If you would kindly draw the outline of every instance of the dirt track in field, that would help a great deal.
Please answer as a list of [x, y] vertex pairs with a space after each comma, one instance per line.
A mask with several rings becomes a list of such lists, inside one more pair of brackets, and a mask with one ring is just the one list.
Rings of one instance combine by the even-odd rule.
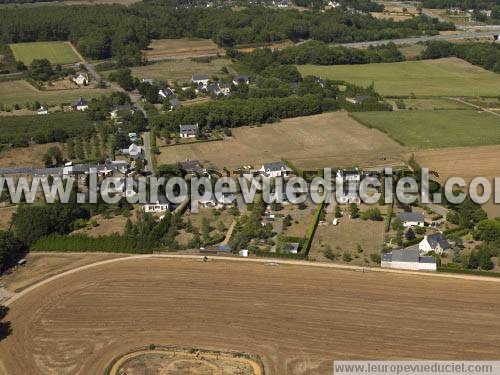
[[112, 359], [138, 347], [154, 344], [248, 352], [260, 356], [269, 374], [298, 374], [329, 373], [332, 359], [359, 358], [484, 359], [496, 358], [500, 349], [500, 294], [497, 283], [492, 283], [421, 276], [348, 271], [284, 265], [275, 266], [218, 260], [206, 263], [196, 260], [162, 259], [135, 259], [98, 266], [68, 275], [40, 287], [11, 304], [8, 316], [14, 332], [0, 343], [0, 358], [7, 374], [69, 373], [100, 374]]

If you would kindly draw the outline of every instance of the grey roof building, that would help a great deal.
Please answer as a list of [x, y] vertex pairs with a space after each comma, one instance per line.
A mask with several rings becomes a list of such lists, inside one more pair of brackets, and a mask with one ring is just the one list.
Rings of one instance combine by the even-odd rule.
[[397, 249], [390, 251], [392, 252], [382, 254], [381, 263], [381, 267], [386, 268], [392, 268], [412, 270], [421, 270], [434, 271], [437, 269], [436, 258], [432, 256], [420, 256], [419, 244], [402, 249]]

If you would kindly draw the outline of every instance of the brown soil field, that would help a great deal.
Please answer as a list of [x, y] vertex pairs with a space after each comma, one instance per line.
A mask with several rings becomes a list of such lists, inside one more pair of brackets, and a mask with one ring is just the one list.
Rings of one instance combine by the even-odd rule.
[[260, 127], [243, 127], [233, 129], [233, 137], [227, 140], [159, 148], [162, 154], [158, 156], [158, 162], [167, 164], [184, 161], [187, 159], [198, 160], [206, 165], [211, 164], [220, 168], [225, 167], [232, 169], [245, 165], [260, 166], [262, 163], [286, 159], [303, 169], [316, 169], [324, 167], [372, 167], [386, 165], [402, 165], [405, 148], [401, 146], [376, 129], [370, 129], [358, 123], [344, 112], [333, 112], [312, 116], [287, 119], [275, 124], [265, 124]]
[[[439, 173], [439, 179], [442, 183], [447, 179], [454, 176], [461, 177], [467, 182], [476, 177], [485, 177], [489, 179], [494, 192], [493, 177], [500, 177], [500, 146], [482, 146], [480, 147], [470, 147], [450, 148], [438, 150], [429, 150], [414, 153], [417, 161], [422, 167], [426, 167]], [[491, 201], [482, 206], [490, 217], [495, 217], [500, 216], [500, 205]]]
[[42, 168], [44, 165], [42, 160], [42, 156], [46, 153], [49, 148], [53, 146], [57, 146], [61, 148], [62, 144], [56, 143], [49, 143], [37, 145], [39, 144], [32, 145], [26, 148], [15, 148], [9, 149], [0, 153], [0, 167], [12, 167], [29, 166]]
[[144, 52], [148, 59], [163, 58], [181, 58], [219, 54], [224, 55], [225, 53], [224, 49], [219, 48], [211, 39], [187, 39], [163, 39], [153, 40], [149, 46]]
[[64, 276], [39, 287], [11, 303], [7, 318], [12, 324], [13, 333], [0, 342], [0, 357], [5, 374], [45, 374], [50, 373], [99, 374], [115, 358], [150, 344], [212, 350], [243, 352], [261, 357], [267, 374], [330, 374], [333, 359], [494, 359], [500, 351], [500, 301], [497, 283], [406, 274], [348, 271], [282, 264], [271, 267], [269, 263], [230, 262], [217, 259], [210, 262], [162, 258], [136, 259], [103, 264]]
[[100, 261], [125, 256], [120, 254], [100, 253], [57, 253], [51, 254], [32, 252], [27, 255], [27, 261], [26, 265], [17, 268], [10, 274], [1, 276], [0, 281], [1, 286], [12, 292], [19, 292], [32, 285], [50, 277], [74, 268]]
[[14, 206], [11, 206], [7, 207], [0, 207], [0, 230], [8, 230], [10, 226], [10, 222], [13, 214], [14, 213], [16, 208]]

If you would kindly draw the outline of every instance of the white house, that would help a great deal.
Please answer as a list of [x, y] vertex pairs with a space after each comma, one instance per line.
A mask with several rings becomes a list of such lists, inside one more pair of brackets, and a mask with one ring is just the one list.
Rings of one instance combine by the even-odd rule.
[[425, 254], [434, 251], [435, 253], [440, 255], [451, 247], [445, 237], [442, 233], [436, 233], [431, 235], [425, 235], [423, 240], [418, 244], [418, 248], [421, 254]]
[[79, 86], [87, 86], [89, 83], [89, 79], [87, 74], [85, 73], [78, 72], [70, 79]]
[[143, 148], [139, 146], [134, 143], [133, 143], [126, 149], [122, 149], [121, 152], [126, 155], [128, 155], [132, 158], [137, 159], [143, 159], [144, 157], [144, 152]]
[[181, 125], [179, 126], [180, 130], [179, 135], [182, 138], [195, 138], [198, 134], [199, 128], [198, 124], [193, 124], [195, 125]]
[[84, 111], [88, 109], [88, 102], [82, 97], [80, 97], [72, 106], [74, 110], [79, 111]]
[[151, 203], [151, 202], [144, 205], [143, 208], [146, 213], [163, 213], [169, 211], [170, 204], [166, 197], [159, 194], [158, 198], [155, 203]]
[[48, 109], [46, 107], [42, 106], [37, 110], [37, 114], [40, 115], [47, 115], [48, 113]]
[[280, 161], [279, 162], [275, 162], [264, 164], [262, 166], [259, 170], [259, 172], [263, 175], [267, 177], [274, 177], [272, 178], [281, 177], [287, 177], [292, 170], [284, 163], [284, 162]]
[[432, 256], [421, 256], [417, 245], [407, 248], [394, 250], [388, 253], [382, 254], [381, 265], [382, 268], [390, 268], [419, 271], [436, 271], [437, 269], [436, 259]]
[[359, 189], [360, 185], [361, 177], [360, 171], [356, 169], [354, 170], [338, 170], [336, 176], [335, 180], [336, 186], [336, 198], [339, 204], [360, 204], [361, 200], [359, 194]]
[[210, 81], [210, 79], [208, 75], [203, 74], [199, 74], [197, 75], [193, 75], [191, 81], [197, 85], [201, 85], [205, 88], [207, 87]]
[[423, 212], [398, 212], [396, 216], [402, 223], [404, 227], [412, 227], [416, 226], [420, 227], [424, 227], [425, 223], [425, 219], [424, 214]]

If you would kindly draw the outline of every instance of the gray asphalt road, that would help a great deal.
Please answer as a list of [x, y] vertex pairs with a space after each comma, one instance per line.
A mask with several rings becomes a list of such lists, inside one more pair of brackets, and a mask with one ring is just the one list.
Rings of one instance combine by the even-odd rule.
[[339, 44], [335, 43], [331, 45], [340, 45], [348, 47], [367, 47], [371, 45], [374, 46], [387, 44], [392, 42], [397, 45], [414, 44], [421, 42], [431, 41], [436, 40], [444, 40], [467, 39], [471, 39], [489, 37], [493, 38], [496, 35], [500, 35], [500, 30], [494, 31], [487, 31], [479, 32], [469, 31], [457, 34], [449, 35], [445, 35], [425, 36], [408, 38], [392, 39], [374, 41], [370, 41]]

